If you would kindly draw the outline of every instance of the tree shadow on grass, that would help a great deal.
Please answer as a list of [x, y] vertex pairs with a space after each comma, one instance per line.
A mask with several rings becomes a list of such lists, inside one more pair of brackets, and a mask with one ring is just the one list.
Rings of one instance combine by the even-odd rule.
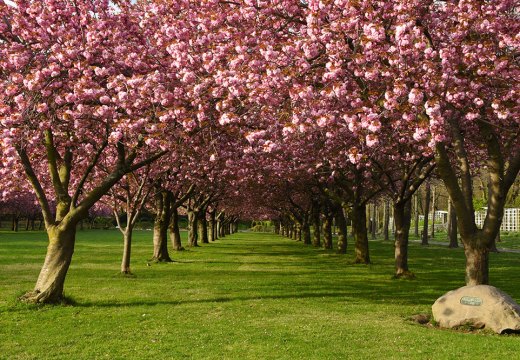
[[[231, 297], [219, 296], [205, 299], [169, 300], [137, 300], [126, 302], [109, 302], [105, 301], [93, 302], [77, 302], [73, 305], [76, 307], [94, 308], [92, 307], [111, 308], [134, 306], [136, 307], [143, 306], [148, 306], [165, 305], [180, 306], [188, 304], [215, 303], [244, 302], [250, 301], [275, 300], [285, 300], [289, 299], [298, 300], [303, 300], [316, 298], [324, 300], [331, 299], [344, 298], [346, 304], [364, 304], [369, 305], [366, 303], [389, 304], [391, 300], [382, 298], [372, 301], [367, 301], [367, 298], [359, 298], [351, 293], [343, 292], [330, 292], [326, 293], [300, 293], [272, 295], [230, 296]], [[400, 304], [415, 305], [429, 305], [434, 302], [428, 296], [421, 299], [415, 298], [411, 301], [407, 301], [403, 298]], [[392, 297], [394, 303], [397, 297]]]

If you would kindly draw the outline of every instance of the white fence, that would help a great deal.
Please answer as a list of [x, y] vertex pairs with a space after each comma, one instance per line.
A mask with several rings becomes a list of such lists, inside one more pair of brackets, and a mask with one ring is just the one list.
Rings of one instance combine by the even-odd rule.
[[[500, 231], [505, 232], [520, 232], [520, 208], [504, 208], [504, 214]], [[481, 228], [483, 225], [486, 216], [487, 210], [482, 210], [484, 211], [479, 211], [475, 212], [475, 220], [478, 227]]]
[[[448, 219], [448, 213], [447, 211], [443, 211], [437, 210], [439, 211], [435, 211], [435, 223], [439, 223], [443, 224], [447, 223]], [[433, 217], [431, 212], [429, 212], [429, 214], [428, 218], [430, 222], [432, 221], [432, 217]], [[419, 221], [424, 221], [424, 215], [419, 215]]]

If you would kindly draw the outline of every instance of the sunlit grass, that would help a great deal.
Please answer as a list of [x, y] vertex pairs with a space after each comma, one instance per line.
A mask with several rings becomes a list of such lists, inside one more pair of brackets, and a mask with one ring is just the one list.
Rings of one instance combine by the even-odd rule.
[[[520, 337], [462, 333], [419, 326], [408, 320], [411, 315], [429, 312], [432, 303], [445, 292], [463, 285], [464, 261], [462, 250], [432, 246], [425, 248], [413, 243], [410, 248], [410, 266], [417, 276], [414, 281], [393, 280], [393, 242], [370, 241], [372, 265], [354, 265], [351, 243], [345, 256], [272, 235], [240, 233], [199, 248], [171, 254], [175, 263], [147, 265], [152, 253], [151, 231], [138, 231], [134, 239], [132, 270], [135, 276], [127, 277], [118, 275], [122, 243], [118, 231], [79, 231], [73, 262], [66, 282], [66, 294], [75, 301], [75, 306], [37, 307], [16, 303], [16, 297], [33, 286], [45, 253], [46, 241], [43, 233], [0, 233], [0, 359], [139, 359], [152, 357], [163, 359], [434, 359], [516, 358], [520, 349]], [[520, 300], [520, 254], [491, 254], [491, 282]]]

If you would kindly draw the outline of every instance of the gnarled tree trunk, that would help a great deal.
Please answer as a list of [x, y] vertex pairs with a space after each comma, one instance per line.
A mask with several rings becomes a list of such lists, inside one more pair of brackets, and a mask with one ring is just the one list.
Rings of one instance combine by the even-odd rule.
[[47, 231], [49, 242], [44, 263], [33, 291], [27, 293], [20, 298], [23, 301], [38, 303], [58, 303], [64, 300], [63, 291], [66, 275], [69, 268], [74, 250], [76, 230], [76, 224], [68, 224], [67, 227], [56, 225], [48, 226]]

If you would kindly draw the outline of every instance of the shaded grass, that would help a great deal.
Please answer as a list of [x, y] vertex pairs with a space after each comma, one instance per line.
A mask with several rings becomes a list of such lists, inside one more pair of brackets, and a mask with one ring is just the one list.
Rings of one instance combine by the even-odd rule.
[[[151, 231], [140, 231], [135, 233], [131, 277], [118, 275], [122, 241], [117, 231], [86, 231], [78, 233], [76, 250], [66, 284], [66, 294], [75, 302], [73, 306], [33, 306], [16, 303], [16, 296], [33, 287], [45, 253], [46, 241], [44, 233], [0, 233], [0, 359], [75, 359], [118, 358], [139, 359], [147, 357], [185, 359], [431, 359], [515, 358], [520, 350], [520, 337], [462, 333], [419, 326], [407, 320], [412, 314], [429, 312], [433, 302], [445, 292], [463, 285], [464, 261], [462, 250], [431, 246], [426, 249], [413, 243], [410, 247], [410, 267], [417, 276], [417, 280], [393, 280], [393, 242], [374, 241], [370, 243], [373, 265], [354, 265], [351, 245], [346, 256], [341, 255], [268, 234], [240, 233], [199, 248], [171, 254], [176, 262], [146, 264], [152, 253]], [[520, 300], [518, 273], [520, 254], [491, 254], [491, 282]]]
[[[502, 232], [500, 236], [500, 241], [496, 243], [497, 248], [502, 249], [500, 248], [515, 250], [520, 250], [520, 233], [508, 232]], [[440, 242], [448, 244], [449, 240], [446, 232], [436, 232], [434, 238], [429, 238], [430, 241], [435, 242]], [[419, 237], [417, 237], [410, 233], [410, 240], [420, 241], [422, 239]], [[460, 235], [459, 237], [459, 246], [461, 246]]]

